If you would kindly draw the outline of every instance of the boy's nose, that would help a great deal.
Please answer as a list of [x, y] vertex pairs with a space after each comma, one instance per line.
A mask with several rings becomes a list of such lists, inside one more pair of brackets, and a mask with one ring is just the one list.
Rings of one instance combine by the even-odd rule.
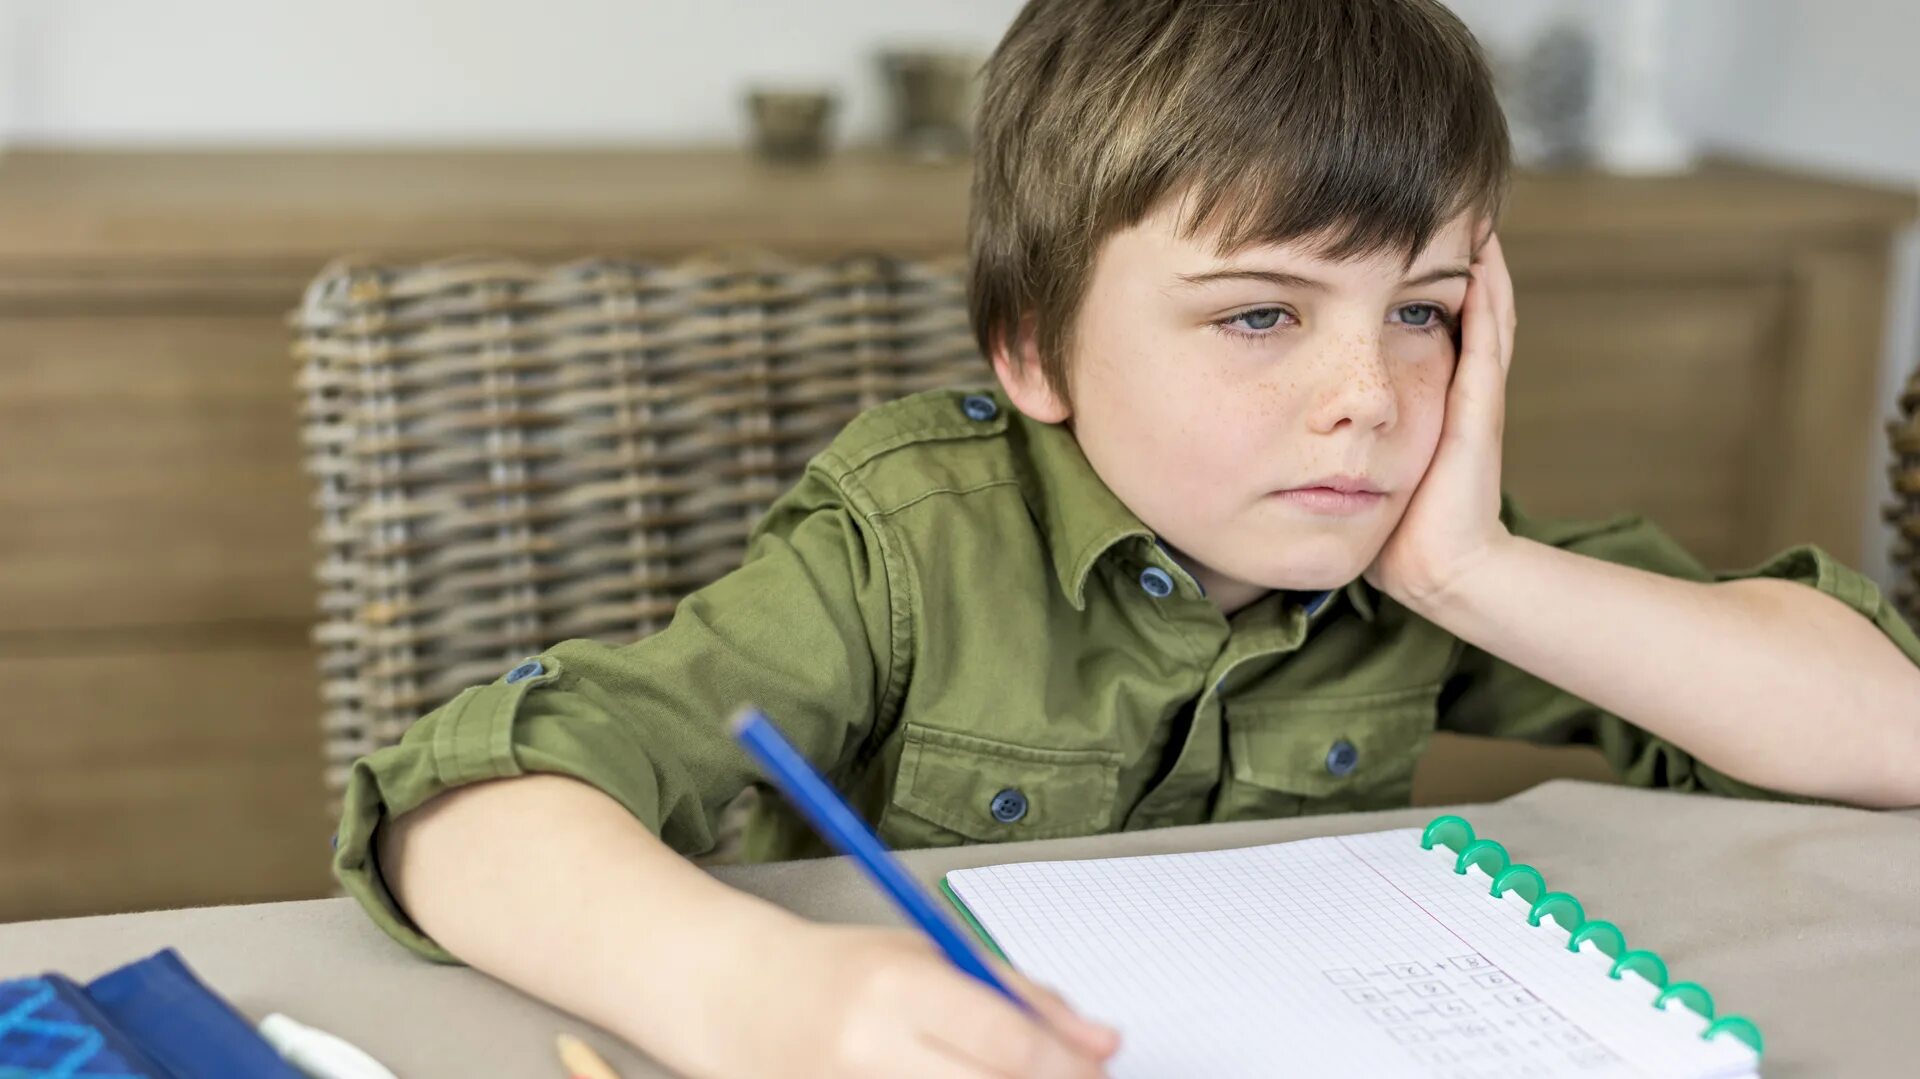
[[1397, 399], [1383, 351], [1377, 338], [1343, 350], [1329, 366], [1327, 386], [1315, 415], [1315, 430], [1330, 432], [1346, 425], [1365, 430], [1385, 429], [1397, 422]]

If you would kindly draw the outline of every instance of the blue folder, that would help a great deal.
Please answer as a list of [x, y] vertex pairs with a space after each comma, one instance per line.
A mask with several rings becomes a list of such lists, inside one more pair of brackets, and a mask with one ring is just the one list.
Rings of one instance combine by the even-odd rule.
[[105, 974], [84, 987], [57, 973], [0, 982], [0, 1079], [301, 1079], [301, 1074], [283, 1060], [240, 1013], [198, 979], [176, 951], [168, 949]]

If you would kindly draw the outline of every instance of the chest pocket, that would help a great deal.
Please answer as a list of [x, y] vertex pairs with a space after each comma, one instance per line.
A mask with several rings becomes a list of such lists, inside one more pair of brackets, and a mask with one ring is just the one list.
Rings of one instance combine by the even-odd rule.
[[1230, 771], [1215, 812], [1216, 819], [1245, 819], [1405, 807], [1410, 803], [1413, 772], [1435, 725], [1439, 684], [1353, 697], [1310, 697], [1227, 704]]
[[907, 723], [895, 784], [878, 826], [886, 841], [897, 847], [951, 846], [963, 843], [1052, 838], [1100, 833], [1110, 829], [1121, 761], [1119, 752], [1094, 749], [1057, 749], [1032, 747]]

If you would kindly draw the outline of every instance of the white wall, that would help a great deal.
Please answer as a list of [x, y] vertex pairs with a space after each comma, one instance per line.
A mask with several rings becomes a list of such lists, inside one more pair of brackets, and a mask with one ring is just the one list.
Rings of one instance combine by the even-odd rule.
[[0, 66], [11, 95], [11, 125], [16, 141], [76, 143], [732, 141], [745, 138], [740, 93], [750, 80], [825, 83], [843, 91], [843, 132], [877, 132], [884, 98], [871, 55], [883, 43], [943, 42], [988, 51], [1019, 7], [1018, 0], [343, 0], [298, 4], [275, 0], [0, 0], [13, 8], [12, 56]]
[[[258, 0], [0, 0], [0, 139], [63, 144], [739, 142], [745, 137], [740, 92], [754, 81], [823, 83], [842, 92], [841, 135], [868, 138], [881, 128], [883, 96], [871, 56], [881, 45], [935, 42], [988, 51], [1021, 0], [331, 0], [321, 5]], [[1674, 112], [1707, 145], [1796, 166], [1920, 186], [1920, 0], [1674, 0]], [[1888, 413], [1894, 388], [1920, 360], [1920, 231], [1904, 242], [1883, 371]], [[1494, 48], [1518, 41], [1561, 7], [1563, 0], [1450, 0]], [[1610, 0], [1583, 1], [1603, 22]], [[1887, 576], [1883, 557], [1868, 568]]]
[[1748, 150], [1786, 163], [1850, 172], [1898, 183], [1920, 183], [1920, 3], [1903, 0], [1681, 0], [1692, 16], [1687, 37], [1714, 53], [1709, 63], [1688, 62], [1679, 92], [1679, 109], [1696, 131], [1715, 144]]
[[[1691, 44], [1674, 97], [1676, 111], [1701, 139], [1717, 148], [1786, 165], [1920, 188], [1920, 2], [1905, 0], [1681, 0], [1680, 36]], [[1880, 416], [1891, 418], [1899, 388], [1920, 363], [1920, 228], [1909, 230], [1897, 245], [1889, 319], [1882, 359]], [[1879, 518], [1889, 458], [1884, 439], [1877, 438], [1871, 486], [1876, 501], [1863, 509], [1876, 545], [1866, 567], [1884, 582], [1890, 580], [1890, 532]]]

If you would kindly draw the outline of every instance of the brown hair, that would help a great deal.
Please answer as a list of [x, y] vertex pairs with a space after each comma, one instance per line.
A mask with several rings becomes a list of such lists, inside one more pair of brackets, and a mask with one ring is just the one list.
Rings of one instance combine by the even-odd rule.
[[1318, 239], [1317, 253], [1334, 260], [1403, 251], [1409, 265], [1442, 226], [1465, 210], [1497, 214], [1509, 172], [1509, 137], [1483, 54], [1465, 25], [1437, 0], [1030, 0], [988, 61], [978, 123], [969, 228], [971, 320], [983, 350], [1016, 338], [1023, 317], [1034, 317], [1039, 355], [1048, 383], [1065, 399], [1070, 328], [1101, 240], [1136, 223], [1172, 192], [1186, 197], [1185, 233], [1216, 229], [1222, 254], [1251, 245]]

